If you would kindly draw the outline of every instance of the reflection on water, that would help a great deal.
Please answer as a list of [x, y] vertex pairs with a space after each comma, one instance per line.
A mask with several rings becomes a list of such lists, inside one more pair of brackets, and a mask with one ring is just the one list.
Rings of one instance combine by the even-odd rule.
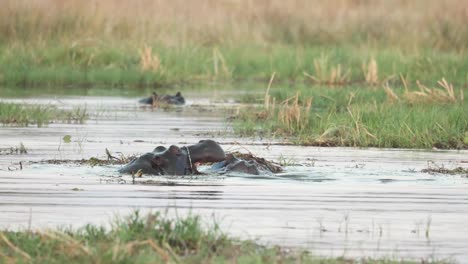
[[[431, 175], [419, 172], [431, 161], [449, 166], [466, 166], [467, 151], [421, 151], [300, 147], [262, 144], [266, 142], [256, 139], [236, 139], [224, 121], [228, 114], [222, 111], [193, 111], [191, 104], [211, 108], [211, 103], [204, 98], [188, 100], [188, 105], [176, 111], [168, 111], [140, 108], [136, 103], [136, 99], [92, 97], [88, 98], [59, 98], [59, 105], [66, 107], [86, 103], [93, 118], [83, 125], [53, 124], [45, 128], [1, 127], [0, 132], [0, 148], [15, 146], [22, 142], [28, 150], [28, 154], [0, 155], [0, 227], [7, 228], [43, 227], [71, 225], [78, 226], [90, 222], [105, 224], [117, 214], [126, 214], [138, 208], [144, 211], [169, 209], [170, 213], [181, 215], [191, 212], [202, 215], [209, 221], [215, 217], [228, 232], [246, 238], [259, 238], [262, 242], [307, 248], [318, 254], [338, 256], [385, 256], [422, 258], [453, 258], [460, 261], [468, 258], [468, 224], [468, 179], [461, 176]], [[71, 164], [54, 164], [29, 162], [53, 159], [67, 159], [76, 160], [93, 157], [105, 158], [105, 148], [117, 155], [127, 155], [148, 152], [158, 145], [180, 145], [193, 144], [204, 138], [213, 138], [219, 141], [226, 150], [248, 150], [257, 155], [269, 159], [286, 159], [305, 166], [289, 166], [280, 174], [255, 176], [242, 174], [210, 175], [175, 177], [149, 176], [134, 178], [117, 174], [118, 166], [95, 166]], [[61, 140], [64, 135], [71, 135], [72, 143], [65, 144]], [[30, 99], [25, 102], [32, 102], [40, 99]]]

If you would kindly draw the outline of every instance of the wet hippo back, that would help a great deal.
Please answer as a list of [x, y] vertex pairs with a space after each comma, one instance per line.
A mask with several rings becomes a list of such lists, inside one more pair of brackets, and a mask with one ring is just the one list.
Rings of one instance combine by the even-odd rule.
[[212, 140], [202, 140], [198, 143], [187, 147], [189, 154], [190, 152], [190, 157], [193, 163], [198, 162], [204, 163], [207, 162], [217, 162], [225, 160], [226, 158], [224, 151], [218, 143]]

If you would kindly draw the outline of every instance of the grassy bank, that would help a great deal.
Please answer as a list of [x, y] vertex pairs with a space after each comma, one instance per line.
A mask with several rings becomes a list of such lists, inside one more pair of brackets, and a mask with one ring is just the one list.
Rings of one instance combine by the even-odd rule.
[[278, 138], [286, 138], [290, 142], [307, 145], [403, 148], [425, 148], [462, 149], [468, 147], [468, 104], [464, 98], [468, 89], [457, 89], [442, 80], [437, 87], [429, 87], [422, 84], [412, 85], [405, 81], [401, 81], [408, 85], [405, 87], [393, 88], [389, 85], [374, 87], [351, 86], [341, 87], [326, 86], [322, 87], [295, 86], [289, 89], [272, 89], [262, 98], [263, 105], [242, 109], [236, 117], [234, 124], [235, 131], [239, 134], [245, 136], [256, 136]]
[[23, 126], [36, 125], [39, 127], [45, 126], [53, 122], [76, 123], [84, 123], [87, 118], [87, 113], [86, 108], [76, 108], [72, 110], [63, 110], [51, 105], [27, 105], [21, 104], [0, 102], [0, 124], [16, 126]]
[[[348, 46], [333, 47], [315, 46], [297, 46], [273, 44], [266, 48], [259, 45], [248, 44], [238, 46], [226, 45], [218, 47], [201, 47], [194, 45], [177, 49], [154, 45], [147, 49], [144, 57], [139, 52], [145, 45], [126, 46], [122, 43], [112, 47], [94, 42], [91, 47], [84, 44], [73, 47], [73, 43], [48, 43], [38, 44], [0, 45], [0, 83], [9, 86], [86, 86], [115, 86], [156, 87], [176, 83], [221, 80], [226, 81], [252, 79], [267, 81], [271, 72], [277, 72], [277, 79], [283, 81], [304, 82], [309, 84], [324, 83], [335, 85], [355, 84], [370, 85], [392, 78], [401, 74], [410, 81], [420, 80], [434, 84], [443, 77], [458, 85], [465, 85], [468, 81], [468, 57], [453, 52], [422, 50], [416, 53], [390, 48], [377, 49]], [[369, 71], [366, 67], [372, 67], [378, 79], [368, 80], [367, 75]]]
[[383, 259], [374, 260], [368, 259], [362, 260], [354, 259], [316, 257], [306, 252], [288, 252], [278, 247], [267, 247], [259, 245], [251, 241], [243, 241], [231, 238], [220, 231], [217, 225], [209, 229], [203, 228], [200, 217], [194, 216], [189, 216], [185, 218], [170, 219], [158, 213], [152, 214], [142, 217], [136, 212], [132, 216], [115, 222], [110, 230], [97, 226], [89, 225], [78, 230], [42, 231], [26, 231], [18, 232], [6, 231], [0, 232], [0, 262], [5, 263], [364, 263], [433, 263], [426, 260], [418, 262]]
[[274, 70], [278, 80], [311, 82], [368, 83], [366, 75], [369, 67], [376, 70], [380, 81], [401, 74], [410, 81], [418, 80], [433, 83], [444, 77], [453, 83], [463, 85], [468, 83], [468, 60], [466, 55], [468, 39], [466, 16], [467, 2], [462, 0], [439, 1], [435, 0], [397, 1], [318, 1], [313, 0], [279, 1], [184, 1], [141, 1], [137, 4], [125, 1], [49, 1], [6, 0], [0, 11], [0, 84], [24, 86], [87, 86], [96, 85], [156, 87], [173, 83], [214, 80], [267, 79]]

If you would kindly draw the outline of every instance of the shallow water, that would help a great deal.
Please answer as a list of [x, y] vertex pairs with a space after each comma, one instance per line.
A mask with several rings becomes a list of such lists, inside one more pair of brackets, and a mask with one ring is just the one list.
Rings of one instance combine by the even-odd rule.
[[[208, 225], [218, 220], [225, 230], [237, 236], [258, 239], [262, 242], [309, 249], [314, 253], [331, 256], [407, 257], [416, 258], [448, 258], [463, 262], [468, 258], [468, 191], [468, 179], [460, 176], [432, 175], [419, 172], [429, 164], [449, 167], [468, 166], [468, 151], [433, 151], [300, 147], [278, 145], [256, 138], [240, 139], [235, 137], [226, 120], [230, 113], [219, 108], [237, 109], [240, 105], [220, 94], [204, 99], [187, 93], [188, 106], [167, 111], [140, 107], [136, 104], [137, 98], [103, 97], [18, 98], [2, 99], [16, 102], [53, 104], [63, 108], [86, 105], [92, 117], [84, 124], [52, 124], [44, 128], [0, 127], [0, 149], [18, 146], [22, 142], [28, 150], [27, 154], [0, 152], [0, 228], [15, 228], [66, 226], [79, 226], [89, 222], [106, 224], [116, 215], [124, 215], [138, 208], [144, 211], [168, 209], [170, 214], [184, 215], [190, 212], [204, 216]], [[106, 147], [115, 155], [127, 155], [148, 152], [158, 145], [179, 145], [192, 144], [207, 138], [213, 138], [220, 142], [225, 150], [250, 151], [256, 155], [290, 164], [284, 173], [273, 175], [251, 176], [238, 174], [218, 176], [176, 177], [144, 177], [133, 183], [130, 177], [122, 177], [116, 172], [119, 166], [94, 166], [71, 164], [53, 165], [35, 161], [50, 159], [76, 159], [95, 157], [104, 158]], [[63, 143], [63, 135], [71, 135], [72, 143]]]

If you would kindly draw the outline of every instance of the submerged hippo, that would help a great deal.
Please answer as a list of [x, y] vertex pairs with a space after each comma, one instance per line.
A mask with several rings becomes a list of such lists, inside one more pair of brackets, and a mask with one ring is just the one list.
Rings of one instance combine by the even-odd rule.
[[232, 154], [227, 154], [226, 156], [226, 160], [213, 164], [213, 165], [210, 170], [214, 172], [222, 173], [226, 173], [232, 171], [244, 173], [249, 174], [257, 175], [261, 174], [259, 169], [253, 161], [248, 161], [239, 159]]
[[180, 148], [174, 145], [173, 145], [166, 149], [165, 147], [159, 146], [152, 151], [141, 156], [133, 160], [118, 171], [122, 173], [135, 173], [140, 170], [145, 174], [164, 175], [184, 175], [196, 173], [195, 163], [218, 162], [225, 160], [226, 158], [224, 151], [219, 144], [212, 140], [201, 140], [199, 143], [185, 147]]
[[153, 105], [158, 103], [162, 103], [178, 105], [183, 105], [185, 104], [185, 100], [183, 96], [182, 97], [181, 92], [177, 92], [175, 96], [169, 95], [159, 95], [155, 92], [153, 92], [151, 96], [143, 99], [139, 100], [139, 103]]
[[164, 175], [185, 175], [198, 173], [197, 169], [195, 164], [202, 163], [215, 163], [209, 171], [216, 173], [238, 172], [257, 175], [261, 174], [259, 168], [268, 172], [272, 172], [271, 168], [262, 165], [255, 161], [248, 161], [236, 158], [233, 154], [226, 154], [219, 144], [212, 140], [202, 140], [198, 143], [180, 148], [174, 145], [167, 148], [159, 146], [152, 151], [141, 156], [133, 160], [118, 171], [121, 173], [128, 173], [133, 174], [140, 171], [145, 174]]

